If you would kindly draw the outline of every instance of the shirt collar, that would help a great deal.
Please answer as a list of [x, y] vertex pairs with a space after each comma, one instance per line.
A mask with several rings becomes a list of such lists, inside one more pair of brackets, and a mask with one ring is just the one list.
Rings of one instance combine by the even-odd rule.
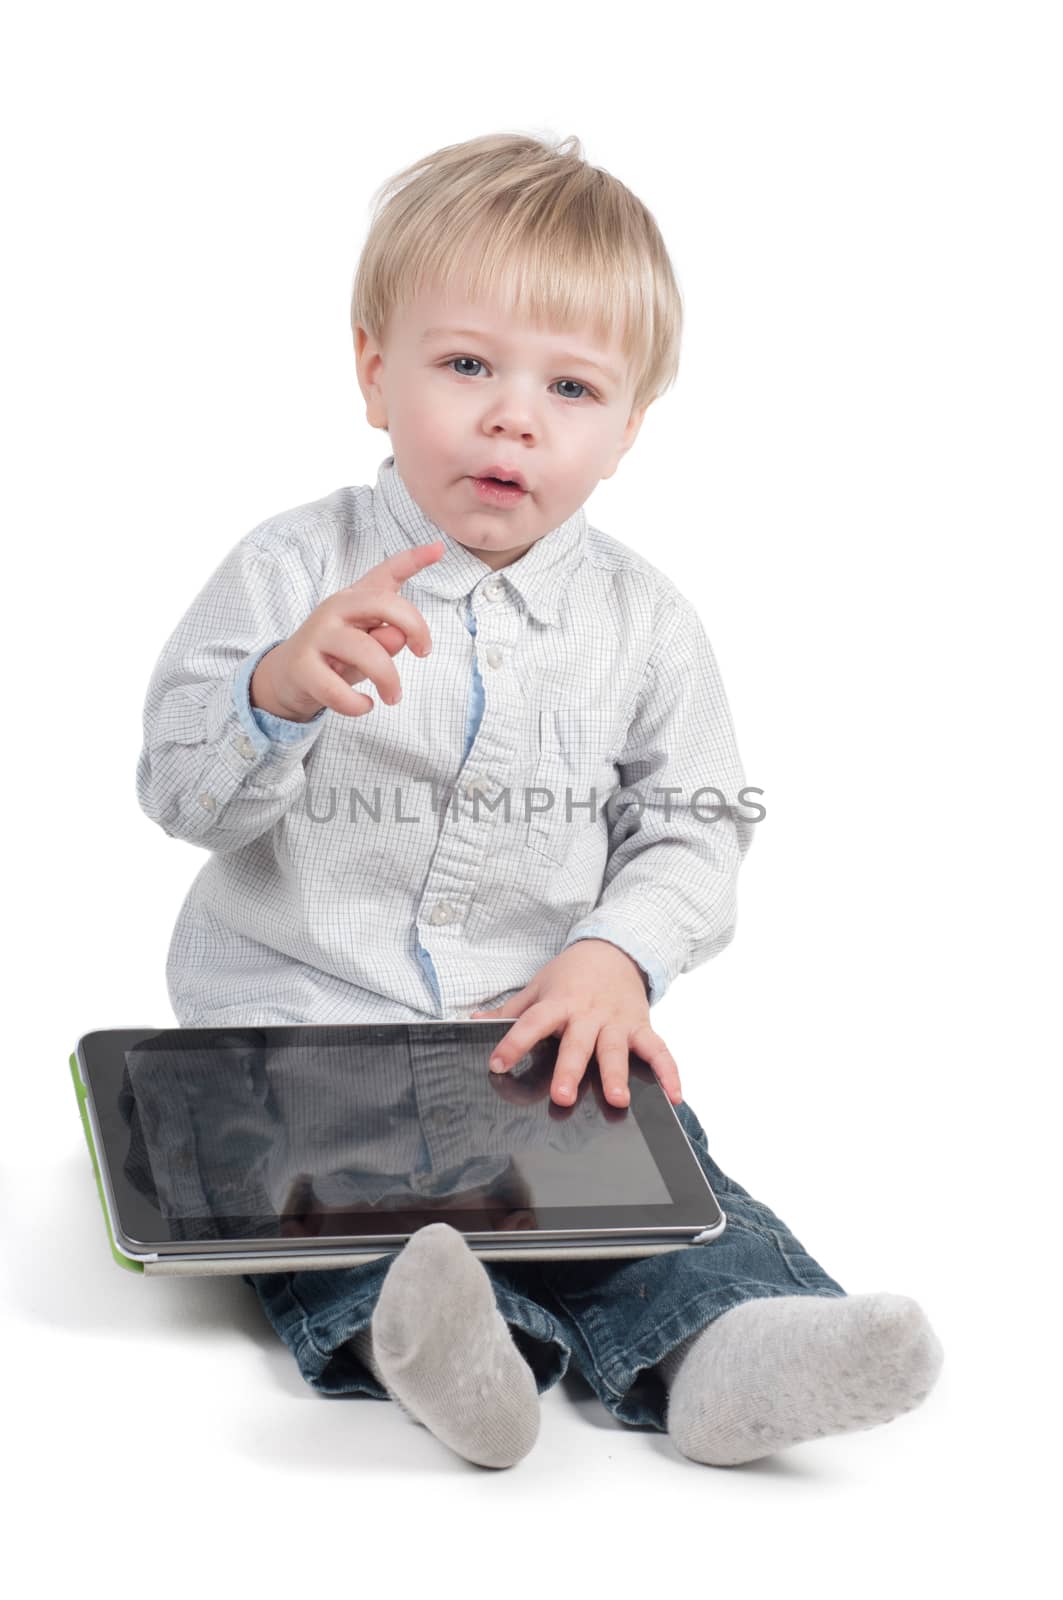
[[[380, 465], [374, 495], [374, 514], [378, 531], [388, 555], [441, 538], [446, 546], [443, 556], [406, 580], [403, 586], [427, 591], [446, 599], [464, 599], [493, 569], [431, 521], [411, 495], [390, 454]], [[511, 583], [532, 615], [540, 622], [557, 624], [560, 605], [572, 577], [585, 555], [587, 524], [582, 506], [562, 524], [537, 540], [517, 561], [499, 570], [497, 576]]]

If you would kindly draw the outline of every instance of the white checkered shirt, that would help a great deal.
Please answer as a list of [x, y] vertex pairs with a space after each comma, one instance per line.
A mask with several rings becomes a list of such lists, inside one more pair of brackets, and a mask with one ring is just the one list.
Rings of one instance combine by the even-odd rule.
[[[347, 487], [271, 518], [250, 531], [222, 561], [168, 639], [148, 686], [136, 787], [140, 806], [167, 833], [210, 851], [180, 909], [166, 961], [169, 994], [180, 1026], [453, 1020], [508, 999], [564, 948], [582, 938], [604, 938], [628, 952], [644, 972], [651, 1006], [675, 978], [721, 951], [735, 934], [737, 873], [754, 831], [732, 722], [712, 649], [696, 610], [670, 580], [637, 552], [589, 525], [582, 508], [498, 573], [436, 526], [413, 500], [389, 455], [372, 486]], [[401, 586], [428, 624], [434, 647], [425, 659], [399, 652], [402, 699], [389, 707], [369, 679], [358, 686], [376, 702], [371, 713], [353, 718], [326, 708], [307, 723], [288, 722], [250, 705], [248, 683], [262, 655], [294, 632], [319, 603], [401, 549], [440, 539], [446, 553]]]

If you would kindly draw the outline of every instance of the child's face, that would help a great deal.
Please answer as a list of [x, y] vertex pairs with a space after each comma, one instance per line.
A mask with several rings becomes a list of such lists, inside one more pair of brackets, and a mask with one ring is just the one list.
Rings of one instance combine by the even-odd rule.
[[[438, 526], [495, 570], [509, 564], [581, 507], [600, 480], [611, 476], [636, 437], [647, 407], [631, 411], [633, 381], [620, 350], [599, 345], [591, 335], [516, 325], [495, 305], [427, 292], [396, 314], [382, 348], [359, 326], [355, 333], [358, 374], [370, 424], [388, 430], [397, 469], [421, 510]], [[514, 505], [498, 506], [482, 500], [473, 481], [496, 467], [521, 473], [528, 490]]]

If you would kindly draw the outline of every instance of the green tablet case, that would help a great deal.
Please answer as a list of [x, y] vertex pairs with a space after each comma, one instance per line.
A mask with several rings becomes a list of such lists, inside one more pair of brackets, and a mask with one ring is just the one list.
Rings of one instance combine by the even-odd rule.
[[128, 1270], [143, 1274], [144, 1264], [131, 1260], [118, 1250], [113, 1235], [105, 1201], [100, 1170], [87, 1108], [87, 1091], [81, 1079], [75, 1052], [71, 1054], [69, 1060], [83, 1128], [92, 1161], [99, 1197], [112, 1254], [117, 1264]]

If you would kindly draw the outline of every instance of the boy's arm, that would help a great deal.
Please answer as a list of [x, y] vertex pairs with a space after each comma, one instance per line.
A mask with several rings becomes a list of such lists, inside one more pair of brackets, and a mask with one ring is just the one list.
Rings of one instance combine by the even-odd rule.
[[[739, 810], [738, 794], [746, 786], [730, 714], [712, 647], [696, 610], [680, 599], [670, 625], [664, 625], [617, 764], [624, 792], [611, 800], [610, 850], [597, 907], [570, 929], [565, 948], [581, 939], [602, 938], [624, 950], [646, 974], [650, 1006], [657, 1004], [677, 974], [689, 971], [722, 950], [733, 938], [736, 922], [736, 883], [739, 866], [752, 841], [753, 825]], [[742, 810], [756, 810], [756, 803], [748, 800]]]
[[143, 717], [144, 737], [136, 775], [137, 798], [143, 811], [170, 835], [218, 852], [239, 848], [263, 834], [291, 807], [305, 783], [303, 761], [322, 729], [324, 710], [304, 723], [286, 721], [251, 705], [248, 686], [257, 663], [270, 648], [290, 637], [320, 601], [321, 579], [315, 579], [295, 542], [255, 530], [233, 549], [205, 585], [166, 643], [148, 686]]

